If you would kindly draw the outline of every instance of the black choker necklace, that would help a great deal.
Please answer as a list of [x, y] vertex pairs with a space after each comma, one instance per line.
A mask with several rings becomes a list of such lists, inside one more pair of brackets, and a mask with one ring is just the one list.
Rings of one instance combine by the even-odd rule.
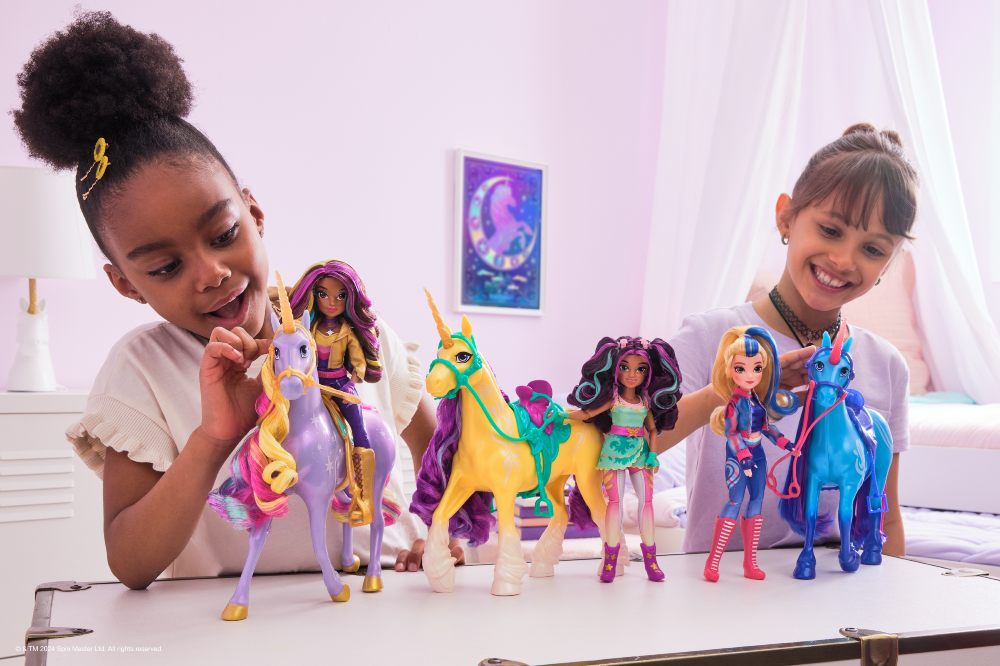
[[825, 328], [815, 329], [809, 328], [792, 310], [782, 298], [776, 285], [769, 293], [770, 300], [783, 320], [792, 332], [799, 344], [804, 347], [813, 342], [821, 340], [824, 333], [828, 333], [832, 340], [840, 329], [842, 319], [839, 311], [836, 320], [833, 324]]

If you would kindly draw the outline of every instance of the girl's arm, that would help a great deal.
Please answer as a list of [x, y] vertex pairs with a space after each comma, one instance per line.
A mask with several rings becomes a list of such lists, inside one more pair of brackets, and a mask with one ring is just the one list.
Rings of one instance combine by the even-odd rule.
[[130, 589], [144, 589], [174, 561], [187, 544], [204, 510], [206, 499], [214, 484], [218, 473], [233, 447], [233, 443], [214, 440], [199, 427], [193, 433], [180, 453], [165, 473], [155, 471], [151, 465], [133, 461], [124, 453], [107, 448], [104, 472], [104, 532], [109, 567], [118, 579]]
[[894, 452], [887, 478], [885, 491], [887, 496], [888, 509], [883, 526], [887, 539], [883, 546], [883, 553], [888, 555], [905, 556], [905, 537], [902, 518], [899, 503], [898, 487], [899, 471], [899, 454]]
[[609, 400], [608, 402], [598, 408], [588, 409], [579, 409], [568, 412], [566, 416], [567, 419], [583, 421], [584, 420], [590, 419], [610, 409], [613, 405], [613, 400]]
[[187, 544], [202, 513], [209, 493], [220, 469], [242, 436], [253, 427], [255, 419], [254, 404], [261, 390], [259, 381], [247, 377], [246, 370], [253, 361], [268, 349], [269, 340], [255, 340], [241, 328], [230, 330], [218, 328], [213, 331], [203, 357], [199, 378], [202, 414], [201, 425], [193, 431], [182, 450], [165, 473], [156, 472], [151, 465], [134, 462], [123, 453], [107, 449], [104, 476], [104, 528], [109, 567], [124, 584], [133, 589], [145, 588], [174, 561]]

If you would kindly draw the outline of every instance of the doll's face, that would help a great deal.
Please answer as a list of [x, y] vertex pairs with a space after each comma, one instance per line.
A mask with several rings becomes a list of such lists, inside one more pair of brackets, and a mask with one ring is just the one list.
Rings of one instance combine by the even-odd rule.
[[779, 212], [777, 226], [781, 234], [788, 237], [786, 270], [795, 288], [807, 307], [819, 312], [833, 311], [869, 291], [886, 269], [889, 262], [902, 241], [902, 237], [890, 235], [882, 222], [880, 210], [876, 210], [868, 221], [867, 229], [848, 223], [849, 217], [828, 200], [805, 208], [792, 219], [783, 219]]
[[635, 389], [641, 386], [645, 383], [649, 370], [649, 364], [639, 355], [630, 354], [624, 357], [619, 361], [618, 374], [618, 381], [625, 387], [631, 389]]
[[324, 277], [317, 281], [315, 288], [315, 296], [317, 305], [321, 313], [327, 317], [336, 317], [342, 315], [345, 311], [347, 296], [347, 292], [345, 287], [342, 282], [332, 277]]
[[754, 388], [762, 381], [764, 365], [762, 354], [758, 354], [752, 357], [748, 357], [740, 355], [736, 355], [733, 359], [730, 371], [730, 375], [735, 385], [740, 388], [748, 392]]
[[262, 240], [264, 214], [248, 190], [240, 191], [222, 165], [212, 160], [180, 157], [175, 160], [158, 159], [139, 167], [110, 199], [107, 213], [103, 215], [101, 233], [112, 262], [104, 268], [114, 287], [125, 297], [145, 300], [163, 319], [207, 339], [215, 327], [230, 329], [239, 326], [256, 338], [269, 334], [270, 322], [264, 315], [270, 310], [267, 294], [268, 263]]

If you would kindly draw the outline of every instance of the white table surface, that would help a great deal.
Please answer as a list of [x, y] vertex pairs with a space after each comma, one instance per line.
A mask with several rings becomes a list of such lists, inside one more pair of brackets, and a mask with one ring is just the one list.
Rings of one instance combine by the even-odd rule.
[[475, 664], [489, 656], [539, 664], [839, 638], [839, 627], [856, 627], [902, 633], [1000, 624], [1000, 580], [943, 576], [945, 569], [888, 556], [881, 567], [863, 567], [855, 574], [840, 573], [835, 550], [817, 549], [818, 579], [801, 582], [790, 577], [797, 550], [762, 551], [759, 560], [769, 577], [763, 583], [742, 578], [742, 552], [728, 552], [722, 562], [720, 583], [710, 584], [702, 580], [703, 554], [662, 556], [658, 559], [668, 578], [664, 584], [648, 583], [638, 562], [611, 585], [596, 581], [597, 560], [562, 561], [553, 579], [526, 579], [521, 596], [496, 598], [488, 593], [493, 566], [460, 566], [454, 594], [431, 593], [423, 574], [384, 573], [385, 590], [377, 594], [361, 594], [361, 577], [347, 576], [353, 595], [347, 604], [330, 603], [318, 574], [257, 577], [253, 583], [249, 619], [228, 623], [217, 618], [235, 587], [235, 578], [155, 582], [147, 591], [129, 591], [119, 584], [98, 585], [82, 592], [54, 593], [51, 626], [93, 628], [91, 635], [49, 641], [48, 664], [134, 663], [145, 664], [299, 663], [364, 664]]

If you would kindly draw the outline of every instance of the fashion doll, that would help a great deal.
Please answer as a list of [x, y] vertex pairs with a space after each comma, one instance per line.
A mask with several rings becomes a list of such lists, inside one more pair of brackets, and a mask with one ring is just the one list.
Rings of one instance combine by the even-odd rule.
[[779, 390], [780, 374], [775, 343], [770, 333], [765, 328], [738, 326], [730, 329], [723, 335], [712, 371], [711, 382], [714, 389], [728, 404], [713, 411], [710, 423], [713, 431], [727, 438], [725, 476], [730, 498], [716, 518], [712, 543], [704, 569], [704, 577], [711, 582], [718, 581], [720, 560], [735, 526], [744, 495], [750, 494], [741, 524], [744, 547], [744, 575], [749, 579], [764, 580], [765, 574], [758, 566], [756, 556], [763, 522], [761, 508], [766, 485], [767, 463], [761, 442], [765, 437], [783, 449], [792, 450], [793, 443], [769, 423], [768, 410], [781, 415], [794, 412], [796, 400], [788, 391]]
[[649, 444], [658, 432], [672, 428], [677, 418], [677, 402], [680, 397], [681, 374], [672, 348], [660, 338], [649, 341], [642, 338], [622, 337], [617, 340], [607, 337], [599, 342], [593, 356], [582, 367], [582, 378], [567, 398], [569, 403], [580, 408], [570, 413], [567, 418], [592, 422], [606, 435], [597, 466], [603, 473], [603, 487], [608, 499], [603, 560], [600, 578], [602, 582], [612, 582], [615, 576], [621, 541], [623, 510], [621, 500], [627, 473], [639, 498], [641, 547], [646, 573], [650, 580], [658, 582], [666, 578], [656, 562], [652, 497], [653, 475], [660, 464]]
[[[312, 323], [311, 331], [317, 345], [319, 381], [325, 386], [356, 395], [355, 384], [362, 381], [377, 382], [383, 374], [378, 359], [378, 330], [375, 316], [371, 310], [372, 303], [357, 272], [347, 262], [332, 260], [310, 267], [292, 288], [289, 298], [294, 316], [298, 318], [305, 311], [309, 311]], [[333, 397], [351, 428], [354, 444], [366, 448], [370, 448], [359, 405], [350, 403]]]

